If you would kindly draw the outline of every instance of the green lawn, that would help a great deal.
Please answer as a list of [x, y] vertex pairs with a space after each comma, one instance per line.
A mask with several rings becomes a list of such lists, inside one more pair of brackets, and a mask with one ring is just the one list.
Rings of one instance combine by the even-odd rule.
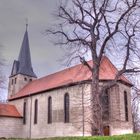
[[[52, 138], [37, 139], [32, 139], [35, 140], [140, 140], [140, 134], [132, 134], [130, 135], [124, 135], [118, 136], [114, 136], [106, 137], [108, 136], [102, 137], [98, 136], [100, 137], [66, 137]], [[26, 140], [24, 139], [6, 139], [9, 140]], [[4, 140], [5, 139], [0, 139], [0, 140]]]

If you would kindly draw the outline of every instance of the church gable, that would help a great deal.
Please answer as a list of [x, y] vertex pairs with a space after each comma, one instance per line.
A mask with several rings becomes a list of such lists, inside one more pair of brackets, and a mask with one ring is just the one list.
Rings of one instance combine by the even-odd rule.
[[19, 61], [15, 60], [14, 61], [12, 69], [11, 76], [13, 76], [17, 74], [19, 67]]

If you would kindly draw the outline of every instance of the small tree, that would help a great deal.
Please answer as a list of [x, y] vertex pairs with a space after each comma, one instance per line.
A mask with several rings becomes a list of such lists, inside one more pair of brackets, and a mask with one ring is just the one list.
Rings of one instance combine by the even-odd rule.
[[[140, 0], [75, 0], [69, 1], [66, 6], [64, 0], [60, 4], [59, 8], [56, 15], [60, 19], [60, 23], [55, 28], [47, 30], [47, 33], [53, 34], [58, 38], [57, 45], [65, 46], [69, 53], [69, 61], [79, 57], [83, 65], [86, 65], [92, 73], [91, 92], [91, 97], [92, 119], [92, 135], [98, 134], [101, 135], [102, 133], [102, 110], [100, 101], [99, 78], [99, 69], [103, 55], [109, 55], [114, 61], [117, 54], [122, 58], [120, 64], [120, 69], [113, 81], [107, 86], [109, 87], [115, 84], [120, 76], [125, 73], [130, 73], [139, 72], [139, 68], [135, 66], [136, 62], [140, 58], [138, 41], [140, 34], [139, 30], [140, 24]], [[84, 57], [86, 53], [90, 54], [91, 58], [93, 62], [92, 66], [88, 64]]]

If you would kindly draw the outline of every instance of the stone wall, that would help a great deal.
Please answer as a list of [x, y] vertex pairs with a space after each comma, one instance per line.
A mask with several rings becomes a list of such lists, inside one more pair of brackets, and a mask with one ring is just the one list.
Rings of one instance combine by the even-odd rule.
[[[46, 137], [69, 136], [80, 136], [87, 135], [87, 136], [91, 134], [90, 125], [90, 121], [91, 119], [89, 105], [90, 107], [90, 84], [84, 84], [80, 85], [77, 85], [68, 87], [64, 87], [60, 89], [45, 92], [31, 96], [21, 99], [10, 101], [10, 104], [14, 104], [17, 108], [19, 112], [23, 115], [23, 105], [25, 101], [27, 104], [27, 119], [26, 124], [21, 124], [22, 129], [17, 130], [26, 138], [41, 138]], [[130, 94], [130, 87], [120, 83], [117, 84], [119, 85], [112, 87], [109, 91], [110, 104], [109, 111], [109, 119], [108, 121], [104, 121], [104, 126], [109, 126], [110, 128], [110, 135], [115, 135], [119, 134], [132, 133], [132, 122]], [[68, 123], [64, 123], [64, 97], [65, 93], [69, 93], [70, 101], [70, 122]], [[124, 91], [126, 91], [128, 95], [129, 120], [127, 123], [124, 119]], [[52, 96], [52, 123], [49, 125], [47, 121], [48, 117], [48, 97]], [[38, 120], [37, 124], [34, 124], [34, 105], [36, 98], [38, 101]]]
[[[22, 124], [22, 133], [23, 133], [25, 137], [40, 138], [46, 137], [67, 136], [75, 136], [90, 135], [90, 128], [88, 123], [84, 122], [84, 130], [83, 127], [83, 119], [87, 119], [88, 115], [87, 116], [88, 112], [89, 114], [87, 106], [90, 104], [88, 99], [89, 97], [90, 86], [88, 84], [84, 85], [79, 85], [68, 87], [46, 92], [32, 96], [22, 99], [21, 99], [10, 101], [10, 104], [14, 104], [17, 108], [19, 112], [23, 115], [23, 104], [25, 100], [27, 104], [27, 113], [28, 115], [26, 124]], [[64, 123], [64, 97], [65, 93], [69, 93], [70, 101], [70, 122], [68, 123]], [[48, 117], [48, 97], [52, 96], [52, 113], [53, 111], [52, 119], [52, 123], [50, 124], [49, 125], [47, 121]], [[38, 101], [38, 120], [37, 124], [34, 124], [34, 105], [36, 98]], [[86, 112], [85, 112], [83, 117], [82, 113], [83, 115], [82, 109], [83, 111], [82, 98], [82, 93], [84, 94], [83, 99], [84, 97], [83, 102], [87, 102], [84, 104]], [[88, 94], [88, 96], [84, 95]]]
[[22, 131], [22, 120], [21, 118], [7, 117], [2, 117], [1, 115], [0, 120], [0, 138], [4, 137], [5, 138], [13, 138], [15, 137], [20, 138], [24, 137]]
[[[133, 133], [132, 117], [131, 106], [131, 89], [130, 87], [120, 83], [118, 83], [118, 85], [112, 88], [111, 92], [110, 90], [111, 100], [110, 98], [111, 102], [110, 107], [111, 107], [110, 126], [110, 135], [117, 135], [122, 134]], [[127, 92], [128, 108], [128, 121], [125, 120], [125, 113], [124, 92]], [[118, 92], [115, 92], [116, 91]]]
[[15, 94], [27, 84], [33, 80], [37, 79], [33, 77], [20, 74], [18, 74], [14, 76], [9, 78], [8, 94], [8, 98], [9, 97]]

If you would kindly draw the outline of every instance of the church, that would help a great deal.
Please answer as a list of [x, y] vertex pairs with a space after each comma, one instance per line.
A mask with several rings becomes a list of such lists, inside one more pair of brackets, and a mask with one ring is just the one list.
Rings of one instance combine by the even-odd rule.
[[[90, 106], [91, 100], [90, 101], [91, 81], [91, 74], [88, 68], [81, 64], [71, 67], [43, 77], [38, 79], [34, 72], [32, 67], [28, 36], [27, 26], [26, 29], [20, 51], [18, 59], [14, 60], [12, 69], [9, 77], [8, 98], [8, 103], [0, 103], [0, 137], [11, 138], [39, 138], [52, 137], [75, 136], [91, 136], [90, 110]], [[106, 101], [104, 105], [103, 120], [103, 127], [104, 135], [118, 135], [122, 134], [133, 133], [132, 117], [131, 108], [131, 90], [132, 84], [125, 76], [121, 76], [117, 82], [117, 84], [106, 91], [105, 97]], [[102, 59], [100, 69], [99, 75], [100, 85], [106, 84], [109, 81], [114, 79], [117, 72], [117, 69], [105, 55]], [[87, 63], [92, 64], [92, 60]]]

